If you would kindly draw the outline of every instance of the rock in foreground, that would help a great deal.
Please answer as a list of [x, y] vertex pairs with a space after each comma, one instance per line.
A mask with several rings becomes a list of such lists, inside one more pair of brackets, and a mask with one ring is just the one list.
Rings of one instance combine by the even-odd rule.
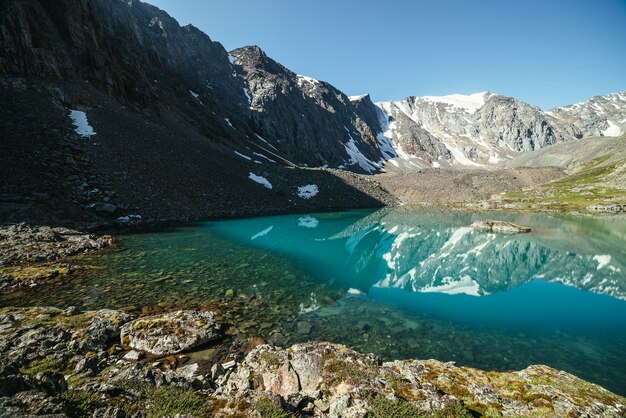
[[215, 318], [215, 314], [211, 312], [193, 311], [178, 311], [165, 314], [141, 318], [124, 325], [121, 329], [121, 340], [123, 345], [158, 356], [163, 356], [178, 353], [219, 338], [219, 326]]
[[479, 220], [474, 222], [471, 226], [475, 229], [480, 231], [500, 233], [506, 234], [525, 233], [531, 232], [531, 228], [522, 226], [509, 222], [504, 221], [488, 220]]
[[[523, 417], [622, 417], [626, 412], [626, 399], [567, 373], [544, 366], [531, 366], [519, 372], [488, 372], [433, 360], [401, 360], [383, 363], [375, 355], [358, 353], [342, 345], [314, 342], [295, 345], [285, 349], [260, 344], [249, 352], [233, 351], [225, 357], [193, 361], [190, 356], [178, 355], [158, 360], [150, 359], [142, 360], [138, 352], [123, 350], [112, 337], [118, 325], [130, 318], [119, 311], [78, 312], [53, 308], [0, 308], [0, 417], [26, 416], [46, 414], [58, 417], [209, 417], [290, 417], [453, 417], [457, 418], [514, 416]], [[163, 335], [154, 334], [151, 338], [167, 340], [165, 329], [172, 324], [193, 322], [199, 329], [202, 321], [212, 324], [213, 316], [210, 312], [181, 311], [169, 314], [144, 318], [143, 325], [169, 324], [162, 327]], [[81, 341], [98, 342], [97, 351], [85, 351]], [[121, 327], [142, 329], [140, 319]]]

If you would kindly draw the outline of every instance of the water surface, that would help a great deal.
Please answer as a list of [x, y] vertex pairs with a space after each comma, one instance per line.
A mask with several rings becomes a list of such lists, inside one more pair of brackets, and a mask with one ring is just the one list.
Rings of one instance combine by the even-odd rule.
[[[269, 217], [204, 223], [170, 232], [122, 236], [121, 250], [82, 261], [92, 268], [86, 278], [56, 287], [48, 292], [26, 289], [0, 295], [0, 305], [79, 305], [85, 308], [138, 308], [160, 305], [167, 309], [201, 306], [216, 299], [233, 308], [231, 320], [243, 335], [259, 335], [275, 344], [284, 345], [314, 339], [343, 343], [360, 351], [373, 352], [386, 359], [409, 358], [433, 358], [486, 369], [513, 370], [539, 363], [565, 370], [626, 395], [626, 223], [622, 217], [588, 217], [517, 214], [481, 214], [387, 209], [383, 210]], [[534, 228], [532, 233], [508, 236], [477, 232], [468, 227], [475, 219], [487, 217], [508, 220]]]

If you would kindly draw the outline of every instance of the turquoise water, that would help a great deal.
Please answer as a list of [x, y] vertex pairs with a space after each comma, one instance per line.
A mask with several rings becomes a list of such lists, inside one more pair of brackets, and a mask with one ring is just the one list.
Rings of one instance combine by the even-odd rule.
[[[373, 352], [386, 359], [409, 358], [433, 358], [486, 369], [513, 370], [539, 363], [565, 370], [626, 395], [626, 222], [623, 217], [585, 217], [524, 214], [483, 214], [405, 210], [399, 209], [269, 217], [204, 223], [170, 232], [123, 236], [121, 250], [86, 260], [92, 272], [82, 279], [58, 286], [46, 293], [25, 289], [0, 296], [0, 305], [79, 305], [86, 308], [103, 307], [137, 309], [159, 305], [165, 309], [202, 306], [216, 302], [233, 310], [228, 319], [244, 337], [257, 335], [280, 346], [313, 339], [343, 343], [360, 351]], [[474, 220], [487, 217], [511, 221], [534, 228], [532, 233], [508, 236], [477, 232], [468, 227]]]

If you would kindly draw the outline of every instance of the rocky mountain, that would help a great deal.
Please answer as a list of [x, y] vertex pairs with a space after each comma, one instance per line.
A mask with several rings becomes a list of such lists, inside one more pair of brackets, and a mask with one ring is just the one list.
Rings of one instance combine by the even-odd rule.
[[584, 102], [552, 109], [546, 113], [568, 123], [572, 124], [586, 136], [600, 136], [617, 137], [626, 132], [626, 91], [615, 93], [604, 96], [596, 96]]
[[536, 107], [510, 97], [485, 92], [467, 95], [408, 97], [400, 101], [381, 102], [377, 104], [388, 117], [388, 130], [385, 135], [392, 141], [400, 158], [390, 161], [397, 166], [402, 165], [405, 169], [413, 167], [490, 167], [510, 159], [521, 153], [543, 148], [556, 143], [585, 137], [621, 135], [623, 123], [626, 119], [626, 94], [619, 93], [592, 99], [586, 102], [545, 112]]
[[[257, 63], [268, 77], [265, 84], [246, 81], [244, 67], [233, 63], [224, 47], [191, 25], [182, 27], [166, 13], [144, 2], [129, 0], [62, 0], [57, 2], [8, 0], [0, 3], [0, 95], [3, 105], [0, 121], [0, 222], [26, 220], [76, 225], [77, 219], [93, 226], [103, 219], [172, 219], [380, 205], [392, 197], [373, 181], [339, 170], [292, 169], [299, 164], [340, 166], [356, 171], [374, 171], [380, 159], [375, 136], [376, 127], [368, 128], [358, 110], [344, 95], [326, 83], [319, 96], [297, 76], [265, 57], [261, 51], [247, 62], [251, 69]], [[296, 121], [297, 113], [280, 114], [288, 103], [298, 104], [303, 121], [310, 115], [318, 126], [328, 126], [318, 147], [312, 123]], [[299, 194], [301, 187], [318, 190], [315, 196]], [[276, 85], [268, 76], [276, 74]], [[285, 128], [287, 133], [277, 136]]]
[[[31, 1], [7, 0], [0, 3], [0, 95], [3, 105], [0, 121], [0, 220], [55, 219], [69, 225], [78, 218], [90, 222], [136, 215], [155, 219], [215, 216], [380, 205], [397, 201], [376, 182], [349, 172], [372, 174], [395, 165], [414, 171], [426, 167], [457, 168], [494, 166], [518, 153], [583, 136], [612, 135], [624, 129], [624, 93], [546, 112], [518, 100], [490, 93], [436, 97], [410, 97], [401, 101], [374, 104], [368, 95], [349, 97], [328, 83], [295, 73], [268, 57], [259, 47], [243, 47], [230, 52], [192, 25], [181, 26], [164, 11], [138, 0], [35, 0]], [[298, 190], [319, 190], [319, 194], [304, 199]]]
[[384, 160], [377, 138], [379, 130], [378, 120], [370, 114], [375, 111], [373, 103], [366, 97], [359, 101], [359, 105], [354, 105], [347, 96], [328, 83], [305, 76], [296, 74], [268, 57], [259, 47], [242, 47], [229, 53], [238, 75], [243, 78], [250, 111], [250, 125], [256, 137], [287, 158], [299, 164], [314, 166], [333, 166], [357, 171], [374, 172], [381, 168]]

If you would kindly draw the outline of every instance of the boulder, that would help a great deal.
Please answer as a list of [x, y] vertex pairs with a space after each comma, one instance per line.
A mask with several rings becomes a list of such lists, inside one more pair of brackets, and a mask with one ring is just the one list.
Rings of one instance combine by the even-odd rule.
[[80, 344], [80, 348], [83, 352], [88, 351], [99, 351], [107, 349], [117, 338], [120, 331], [120, 327], [132, 319], [132, 316], [123, 312], [114, 310], [104, 309], [97, 312], [90, 324], [85, 330], [83, 338]]
[[488, 220], [476, 220], [471, 226], [475, 229], [480, 231], [500, 233], [506, 234], [525, 233], [531, 232], [531, 228], [522, 226], [509, 222], [504, 221]]
[[126, 324], [121, 328], [121, 339], [122, 345], [158, 356], [164, 356], [181, 352], [216, 339], [220, 336], [220, 327], [216, 320], [213, 312], [194, 311], [187, 310], [140, 318]]

